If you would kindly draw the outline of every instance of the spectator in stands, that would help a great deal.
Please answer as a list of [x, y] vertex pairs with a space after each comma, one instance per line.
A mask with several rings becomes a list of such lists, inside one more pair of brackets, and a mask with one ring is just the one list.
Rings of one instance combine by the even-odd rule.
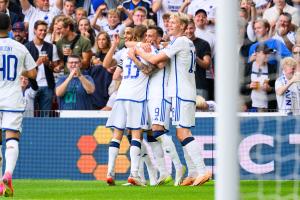
[[89, 39], [91, 43], [92, 47], [95, 43], [95, 32], [92, 28], [90, 22], [87, 18], [83, 17], [85, 18], [81, 18], [78, 22], [78, 31], [81, 35], [82, 36], [83, 36]]
[[28, 0], [20, 0], [21, 5], [23, 14], [25, 15], [25, 24], [27, 28], [28, 26], [28, 34], [29, 32], [28, 39], [29, 41], [33, 40], [34, 34], [33, 36], [34, 30], [34, 23], [38, 20], [43, 20], [50, 24], [55, 16], [61, 14], [63, 6], [63, 0], [55, 0], [55, 6], [49, 9], [49, 0], [35, 0], [35, 6], [37, 7], [34, 7], [30, 4]]
[[300, 87], [299, 83], [300, 79], [300, 74], [299, 72], [295, 73], [295, 72], [297, 65], [297, 61], [291, 57], [287, 57], [282, 60], [280, 64], [281, 64], [282, 70], [283, 72], [281, 76], [276, 80], [275, 85], [277, 101], [279, 112], [290, 115], [299, 115], [300, 113], [300, 109], [299, 105], [300, 101], [299, 97]]
[[63, 15], [58, 15], [54, 17], [53, 20], [48, 29], [48, 32], [45, 38], [45, 41], [50, 42], [48, 43], [56, 44], [57, 41], [61, 39], [62, 35], [62, 20], [63, 20], [65, 16]]
[[[73, 20], [69, 17], [65, 17], [62, 22], [62, 28], [61, 32], [62, 34], [62, 38], [56, 43], [58, 51], [60, 58], [64, 60], [65, 64], [69, 55], [76, 55], [81, 57], [81, 60], [82, 68], [85, 69], [89, 67], [90, 61], [92, 54], [91, 47], [91, 42], [86, 38], [75, 32], [75, 25]], [[65, 70], [67, 70], [66, 67]]]
[[141, 6], [137, 7], [133, 10], [133, 17], [132, 15], [133, 24], [134, 26], [141, 25], [142, 25], [145, 20], [148, 19], [147, 16], [147, 10], [143, 7], [139, 7]]
[[291, 51], [293, 46], [295, 43], [295, 33], [292, 27], [291, 21], [292, 19], [290, 14], [288, 13], [284, 13], [284, 12], [280, 14], [279, 19], [278, 19], [276, 24], [274, 36], [272, 38], [280, 41], [285, 44], [286, 47]]
[[[141, 7], [145, 9], [146, 11], [146, 15], [145, 17], [149, 19], [149, 18], [153, 18], [153, 14], [152, 9], [151, 10], [152, 5], [151, 1], [147, 0], [124, 0], [122, 4], [123, 7], [131, 12], [133, 12], [137, 7]], [[126, 13], [124, 13], [123, 15], [122, 13], [121, 19], [124, 20], [129, 16], [125, 16]]]
[[0, 12], [6, 13], [10, 18], [11, 24], [12, 25], [16, 23], [16, 22], [20, 22], [23, 21], [24, 16], [20, 15], [17, 15], [17, 14], [13, 12], [8, 9], [9, 4], [9, 0], [0, 0]]
[[181, 13], [182, 11], [183, 13], [187, 6], [187, 13], [191, 18], [196, 15], [196, 12], [201, 9], [205, 11], [207, 20], [206, 19], [207, 30], [208, 30], [213, 33], [215, 32], [215, 27], [216, 9], [216, 0], [192, 0], [194, 1], [189, 0], [185, 0], [180, 9]]
[[285, 45], [285, 44], [278, 40], [270, 38], [269, 33], [270, 29], [270, 25], [267, 20], [263, 19], [257, 19], [254, 23], [254, 29], [256, 37], [258, 42], [257, 42], [252, 45], [251, 46], [249, 50], [249, 62], [254, 61], [255, 59], [255, 52], [256, 46], [262, 43], [265, 43], [268, 47], [269, 48], [274, 50], [274, 56], [269, 56], [269, 58], [268, 62], [272, 63], [273, 64], [277, 64], [277, 59], [283, 58], [286, 57], [291, 56], [291, 53]]
[[119, 6], [118, 9], [112, 9], [108, 11], [107, 16], [107, 21], [104, 21], [98, 25], [97, 22], [103, 11], [106, 7], [102, 5], [97, 10], [97, 11], [92, 21], [92, 25], [98, 32], [103, 31], [107, 32], [112, 40], [114, 34], [116, 34], [123, 35], [125, 27], [131, 23], [131, 18], [132, 20], [131, 14], [127, 14], [129, 15], [129, 20], [125, 21], [123, 22], [125, 23], [121, 23], [120, 17], [120, 13], [126, 11], [122, 6]]
[[26, 44], [28, 42], [26, 36], [27, 35], [25, 29], [24, 23], [22, 22], [17, 22], [13, 25], [12, 29], [13, 37], [13, 39], [23, 44]]
[[87, 70], [88, 74], [89, 75], [93, 78], [95, 85], [95, 90], [92, 96], [92, 101], [93, 109], [102, 109], [106, 104], [109, 98], [109, 92], [108, 90], [112, 80], [112, 76], [115, 68], [115, 66], [111, 66], [110, 68], [106, 69], [103, 67], [103, 61], [105, 57], [111, 46], [111, 42], [110, 37], [107, 32], [101, 32], [97, 35], [96, 40], [96, 53], [94, 57], [93, 55], [91, 62], [92, 62], [91, 67]]
[[22, 90], [25, 102], [25, 111], [24, 116], [29, 117], [33, 117], [34, 115], [34, 101], [37, 91], [38, 88], [37, 85], [33, 86], [32, 84], [30, 87], [29, 82], [29, 81], [27, 77], [21, 76], [20, 79], [20, 83]]
[[[92, 16], [91, 21], [91, 26], [93, 27], [97, 34], [101, 31], [102, 27], [109, 23], [106, 16], [104, 12], [106, 9], [107, 11], [107, 7], [104, 3], [97, 8], [97, 9], [94, 15]], [[117, 24], [121, 23], [120, 22], [120, 17], [116, 17], [116, 18], [116, 20], [114, 14], [110, 17], [112, 18], [110, 24], [111, 22], [111, 26], [115, 27], [117, 25], [112, 25], [114, 24], [113, 22], [118, 19], [119, 19], [119, 20]]]
[[170, 12], [178, 12], [183, 2], [183, 0], [172, 0], [174, 1], [166, 0], [153, 0], [152, 7], [152, 11], [157, 14], [157, 26], [161, 27], [164, 31], [166, 31], [166, 27], [164, 26], [164, 22], [163, 15]]
[[209, 43], [195, 36], [195, 32], [196, 28], [193, 20], [191, 19], [189, 22], [185, 32], [187, 37], [192, 41], [193, 41], [196, 51], [196, 67], [195, 76], [197, 92], [197, 94], [205, 98], [203, 99], [208, 99], [208, 85], [209, 83], [206, 78], [206, 70], [210, 68], [211, 64], [211, 51]]
[[75, 6], [75, 0], [64, 0], [63, 7], [63, 13], [64, 15], [72, 18], [75, 19], [75, 11], [76, 7]]
[[265, 112], [269, 110], [274, 111], [277, 107], [275, 95], [275, 83], [277, 72], [277, 66], [273, 64], [267, 62], [268, 58], [268, 54], [272, 53], [272, 49], [270, 49], [264, 44], [256, 46], [256, 56], [255, 61], [247, 64], [245, 68], [244, 75], [244, 80], [241, 87], [241, 93], [245, 98], [247, 110], [245, 111], [258, 112]]
[[87, 12], [83, 7], [78, 7], [80, 8], [76, 8], [75, 13], [75, 18], [77, 24], [81, 18], [86, 17], [87, 18], [88, 17]]
[[286, 1], [287, 0], [273, 0], [273, 1], [275, 5], [272, 7], [268, 9], [266, 9], [263, 15], [263, 18], [267, 20], [269, 23], [271, 27], [275, 26], [280, 14], [284, 12], [289, 13], [292, 17], [292, 24], [296, 26], [300, 26], [299, 21], [300, 18], [298, 9], [294, 7], [287, 4]]
[[[36, 110], [42, 111], [42, 116], [49, 116], [49, 112], [52, 107], [52, 102], [54, 95], [55, 82], [54, 78], [53, 71], [60, 72], [60, 66], [59, 59], [56, 46], [50, 43], [43, 41], [47, 33], [47, 22], [40, 20], [35, 22], [34, 28], [34, 32], [35, 36], [33, 40], [29, 42], [25, 45], [36, 62], [37, 70], [37, 76], [36, 78], [37, 84], [39, 87], [35, 100]], [[31, 81], [35, 82], [35, 80]]]
[[296, 71], [299, 72], [300, 72], [300, 45], [295, 45], [292, 50], [293, 56], [293, 57], [297, 62], [297, 67]]
[[74, 55], [69, 55], [67, 61], [67, 66], [70, 73], [62, 77], [60, 77], [56, 85], [56, 91], [55, 89], [56, 94], [59, 98], [59, 109], [64, 110], [89, 110], [92, 108], [91, 99], [91, 94], [95, 91], [95, 86], [93, 80], [90, 76], [81, 74], [81, 57]]

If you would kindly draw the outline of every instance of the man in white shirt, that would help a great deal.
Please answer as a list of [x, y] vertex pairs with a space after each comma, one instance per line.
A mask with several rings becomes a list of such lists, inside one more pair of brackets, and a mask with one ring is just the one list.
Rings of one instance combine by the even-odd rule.
[[53, 72], [60, 72], [60, 66], [63, 67], [63, 63], [61, 62], [59, 63], [60, 59], [59, 59], [56, 46], [52, 44], [48, 43], [44, 41], [47, 33], [47, 22], [39, 20], [35, 22], [34, 28], [34, 32], [35, 36], [34, 39], [25, 45], [35, 60], [38, 67], [38, 71], [36, 80], [39, 88], [36, 97], [36, 109], [42, 112], [40, 116], [49, 116], [49, 112], [52, 107], [52, 102], [54, 94], [55, 82]]
[[27, 28], [28, 26], [28, 39], [29, 41], [33, 40], [34, 34], [33, 36], [34, 24], [37, 20], [43, 20], [47, 22], [49, 26], [55, 16], [61, 14], [62, 12], [63, 4], [63, 0], [56, 0], [56, 4], [55, 7], [51, 7], [49, 10], [49, 0], [36, 0], [35, 3], [36, 7], [32, 6], [29, 2], [28, 0], [20, 0], [22, 11], [25, 16], [24, 23], [25, 21]]
[[[10, 20], [8, 15], [0, 12], [0, 65], [0, 134], [0, 142], [0, 159], [2, 162], [2, 131], [5, 132], [6, 138], [6, 144], [5, 157], [6, 163], [5, 170], [0, 187], [0, 194], [8, 197], [12, 197], [14, 192], [12, 181], [13, 172], [15, 168], [19, 153], [19, 141], [23, 116], [25, 105], [20, 84], [20, 76], [22, 75], [26, 77], [34, 79], [36, 76], [36, 71], [35, 69], [36, 65], [28, 50], [23, 45], [16, 41], [8, 38], [8, 32], [10, 28]], [[1, 171], [0, 175], [2, 178], [2, 163], [1, 161], [0, 169]]]
[[279, 16], [282, 12], [286, 12], [292, 15], [292, 24], [299, 26], [300, 21], [298, 20], [300, 19], [299, 14], [299, 10], [296, 8], [287, 4], [286, 1], [287, 0], [273, 0], [274, 4], [275, 4], [273, 7], [266, 9], [263, 15], [263, 18], [268, 20], [269, 24], [270, 22], [271, 27], [275, 25], [277, 20], [278, 20]]

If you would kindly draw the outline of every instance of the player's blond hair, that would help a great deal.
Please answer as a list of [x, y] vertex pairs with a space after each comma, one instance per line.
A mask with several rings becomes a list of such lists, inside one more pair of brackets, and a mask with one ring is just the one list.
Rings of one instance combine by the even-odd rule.
[[185, 13], [175, 12], [177, 13], [172, 13], [170, 16], [170, 18], [174, 18], [179, 20], [180, 24], [186, 25], [185, 26], [184, 30], [185, 28], [186, 30], [186, 26], [187, 28], [189, 22], [189, 18], [188, 15], [184, 14]]

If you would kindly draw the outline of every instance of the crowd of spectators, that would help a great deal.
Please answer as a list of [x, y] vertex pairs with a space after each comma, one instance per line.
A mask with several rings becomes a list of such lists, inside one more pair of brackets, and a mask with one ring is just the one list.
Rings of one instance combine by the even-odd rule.
[[[10, 16], [12, 28], [10, 37], [25, 45], [35, 60], [37, 65], [38, 75], [36, 80], [22, 80], [22, 88], [27, 95], [28, 109], [45, 111], [54, 110], [109, 110], [121, 79], [117, 67], [120, 61], [119, 56], [126, 46], [126, 42], [134, 38], [133, 27], [143, 25], [147, 27], [157, 25], [163, 29], [163, 41], [167, 43], [173, 39], [168, 36], [168, 21], [171, 12], [183, 12], [188, 14], [190, 18], [189, 25], [186, 30], [186, 35], [194, 44], [196, 48], [196, 78], [197, 94], [208, 102], [214, 101], [214, 69], [219, 66], [214, 65], [216, 39], [215, 30], [217, 5], [215, 0], [70, 0], [0, 0], [0, 11]], [[263, 112], [273, 110], [283, 110], [287, 112], [300, 108], [300, 76], [300, 0], [240, 0], [239, 17], [236, 22], [239, 27], [239, 43], [241, 62], [239, 70], [241, 75], [240, 80], [241, 111]], [[31, 115], [40, 115], [37, 111]], [[43, 115], [49, 116], [46, 111]]]

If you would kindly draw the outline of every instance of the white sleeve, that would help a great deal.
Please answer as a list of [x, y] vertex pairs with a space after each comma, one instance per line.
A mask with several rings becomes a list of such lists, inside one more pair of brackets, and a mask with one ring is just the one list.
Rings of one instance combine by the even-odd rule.
[[250, 41], [252, 42], [256, 41], [256, 38], [255, 33], [253, 27], [253, 23], [254, 22], [250, 21], [247, 26], [247, 35]]
[[52, 61], [54, 61], [54, 62], [59, 60], [59, 58], [56, 45], [53, 45], [53, 54]]
[[25, 53], [24, 62], [24, 67], [26, 71], [28, 71], [34, 69], [36, 66], [36, 64], [33, 58], [27, 49], [26, 48], [26, 52], [23, 53]]
[[172, 57], [181, 50], [182, 50], [183, 44], [184, 46], [185, 41], [180, 38], [177, 38], [172, 44], [172, 42], [164, 49], [161, 51], [163, 52], [170, 58]]
[[30, 19], [33, 14], [36, 10], [36, 8], [31, 5], [30, 6], [27, 10], [22, 10], [22, 12], [25, 16], [24, 22], [29, 22]]

